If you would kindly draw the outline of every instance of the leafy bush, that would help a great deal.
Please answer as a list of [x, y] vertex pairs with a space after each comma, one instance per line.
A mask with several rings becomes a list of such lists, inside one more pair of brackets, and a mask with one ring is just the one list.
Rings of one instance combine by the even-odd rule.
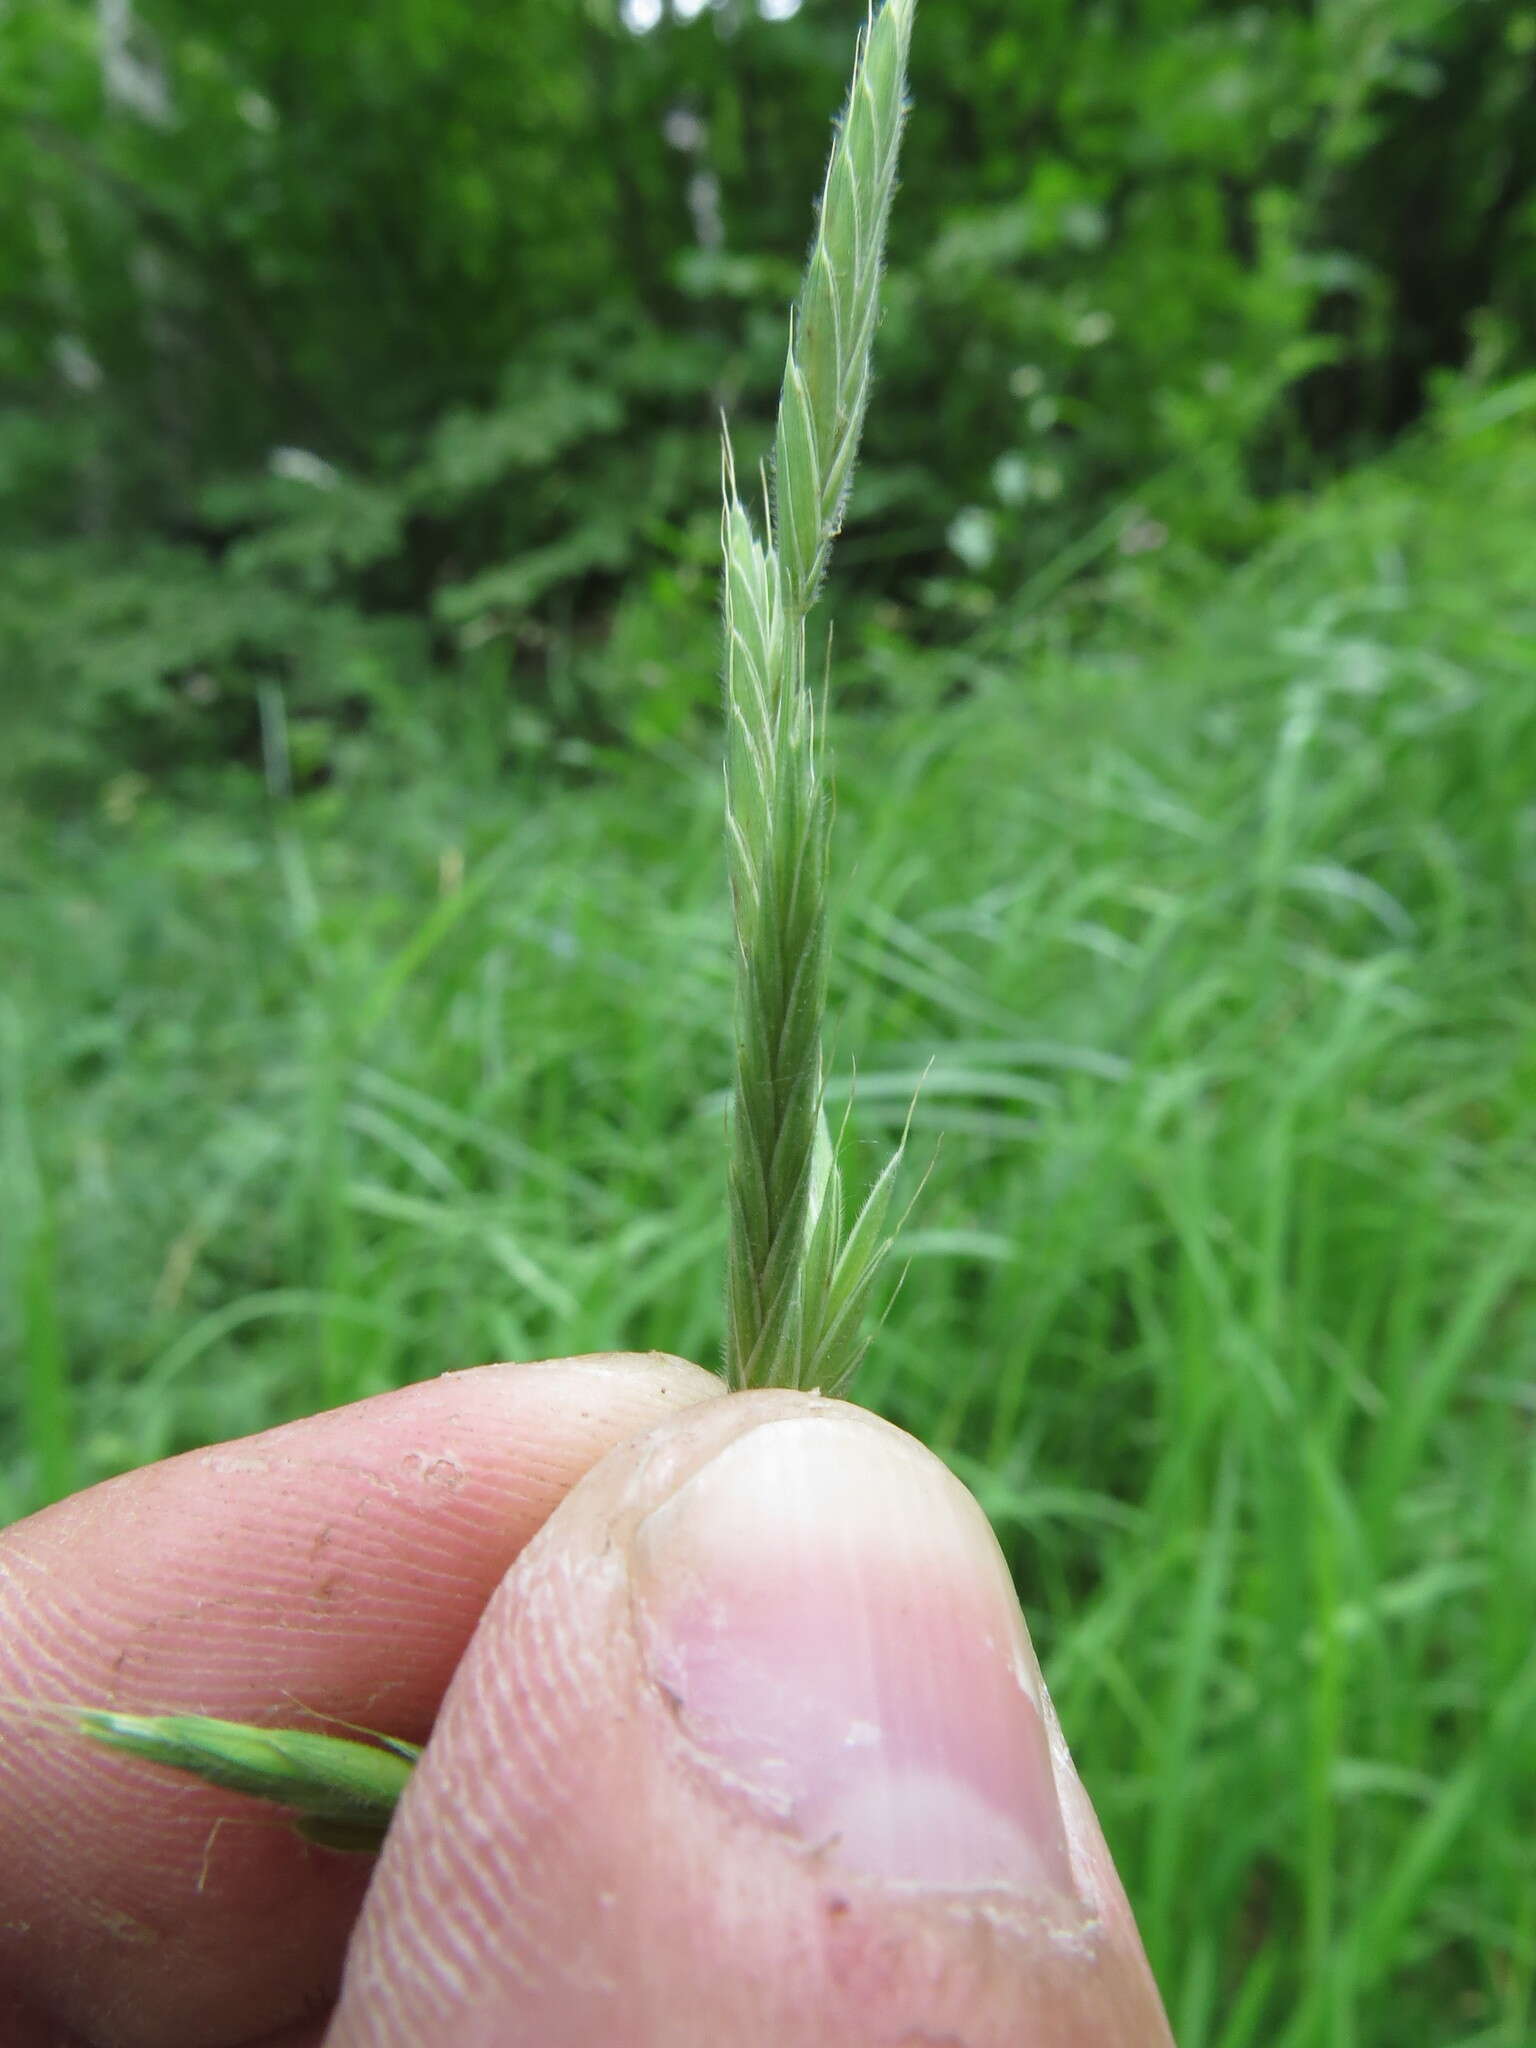
[[[625, 740], [679, 732], [715, 694], [703, 577], [719, 407], [766, 430], [828, 104], [861, 0], [808, 0], [790, 21], [765, 21], [743, 0], [632, 34], [616, 0], [488, 12], [464, 0], [383, 0], [364, 17], [329, 0], [214, 17], [188, 0], [144, 0], [121, 35], [80, 0], [14, 0], [0, 20], [0, 296], [0, 537], [30, 553], [1, 602], [13, 668], [80, 748], [189, 756], [248, 743], [262, 680], [314, 708], [435, 684], [501, 695], [512, 734]], [[1516, 367], [1536, 322], [1536, 131], [1528, 120], [1536, 30], [1515, 0], [1344, 0], [1325, 9], [1170, 0], [1139, 10], [1047, 0], [1007, 10], [950, 0], [920, 27], [914, 116], [881, 348], [883, 392], [842, 563], [867, 596], [973, 618], [1071, 560], [1105, 520], [1228, 557], [1264, 536], [1277, 501], [1398, 430], [1446, 366]], [[681, 640], [687, 659], [661, 693], [636, 688], [627, 649]], [[185, 684], [205, 673], [241, 705], [210, 719]], [[32, 552], [55, 540], [71, 551], [50, 571]]]

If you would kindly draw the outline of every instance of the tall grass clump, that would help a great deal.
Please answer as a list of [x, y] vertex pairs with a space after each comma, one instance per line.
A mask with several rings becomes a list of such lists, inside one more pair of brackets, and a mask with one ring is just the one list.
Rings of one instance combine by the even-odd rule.
[[[807, 680], [807, 628], [842, 514], [868, 397], [884, 243], [904, 114], [906, 64], [915, 0], [888, 0], [860, 38], [848, 104], [833, 145], [807, 272], [792, 320], [774, 448], [767, 540], [761, 540], [737, 491], [728, 435], [723, 456], [727, 844], [736, 940], [736, 1058], [729, 1172], [726, 1373], [732, 1386], [846, 1387], [863, 1352], [862, 1317], [890, 1238], [883, 1232], [900, 1153], [899, 1146], [851, 1223], [846, 1223], [840, 1168], [825, 1116], [821, 1037], [827, 990], [827, 892], [830, 812], [816, 711]], [[337, 1849], [376, 1849], [418, 1752], [385, 1736], [372, 1743], [185, 1715], [128, 1715], [81, 1708], [59, 1710], [78, 1733], [106, 1746], [286, 1808], [307, 1837]]]

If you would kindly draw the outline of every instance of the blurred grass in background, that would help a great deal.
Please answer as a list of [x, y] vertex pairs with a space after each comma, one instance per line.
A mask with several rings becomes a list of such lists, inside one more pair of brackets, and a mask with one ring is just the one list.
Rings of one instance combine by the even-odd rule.
[[[1238, 574], [1200, 581], [1114, 554], [1134, 629], [1061, 646], [1047, 614], [1014, 637], [909, 659], [890, 684], [903, 709], [840, 718], [835, 1066], [877, 1157], [924, 1070], [916, 1147], [944, 1138], [905, 1246], [910, 1270], [861, 1392], [948, 1457], [983, 1498], [1008, 1547], [1056, 1695], [1136, 1902], [1183, 2044], [1528, 2043], [1535, 2023], [1536, 1419], [1536, 970], [1536, 626], [1527, 573], [1536, 499], [1536, 384], [1467, 401], [1403, 455], [1338, 487]], [[3, 902], [7, 1332], [20, 1358], [5, 1476], [9, 1510], [133, 1463], [467, 1362], [623, 1345], [719, 1355], [728, 973], [717, 766], [707, 755], [632, 758], [583, 786], [492, 777], [480, 749], [424, 725], [411, 763], [295, 800], [223, 783], [191, 796], [122, 774], [89, 818], [13, 820]]]
[[[834, 1074], [874, 1166], [924, 1074], [913, 1151], [934, 1166], [906, 1236], [907, 1274], [859, 1391], [950, 1459], [993, 1515], [1186, 2048], [1529, 2048], [1536, 2031], [1536, 918], [1536, 398], [1528, 341], [1536, 321], [1536, 14], [1504, 0], [1334, 0], [1328, 7], [941, 2], [923, 12], [870, 446], [837, 570]], [[861, 4], [577, 7], [277, 0], [218, 19], [187, 1], [12, 0], [0, 28], [0, 1512], [11, 1515], [124, 1467], [461, 1364], [624, 1345], [719, 1357], [730, 982], [716, 704], [717, 411], [729, 404], [748, 471], [768, 420], [813, 185]]]

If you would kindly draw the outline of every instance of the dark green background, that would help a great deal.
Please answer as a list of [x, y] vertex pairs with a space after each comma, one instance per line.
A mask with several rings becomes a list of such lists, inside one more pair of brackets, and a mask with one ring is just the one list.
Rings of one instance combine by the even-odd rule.
[[[0, 641], [9, 697], [48, 706], [20, 750], [66, 776], [103, 745], [146, 764], [254, 753], [260, 686], [281, 688], [306, 774], [323, 768], [339, 734], [386, 718], [403, 673], [470, 696], [515, 694], [490, 742], [523, 753], [558, 742], [653, 740], [685, 731], [714, 698], [713, 653], [678, 579], [712, 558], [718, 411], [729, 409], [749, 463], [769, 415], [830, 112], [843, 94], [858, 0], [807, 0], [790, 21], [766, 22], [743, 0], [631, 34], [613, 1], [275, 0], [241, 8], [146, 0], [113, 50], [83, 0], [15, 0], [0, 21]], [[868, 450], [841, 570], [861, 595], [897, 599], [923, 637], [988, 611], [1134, 495], [1189, 548], [1231, 558], [1269, 531], [1278, 501], [1383, 444], [1418, 416], [1437, 371], [1521, 364], [1536, 315], [1536, 13], [1503, 0], [1358, 0], [1226, 7], [1208, 0], [946, 0], [923, 11]], [[577, 622], [569, 660], [550, 663], [547, 636]]]

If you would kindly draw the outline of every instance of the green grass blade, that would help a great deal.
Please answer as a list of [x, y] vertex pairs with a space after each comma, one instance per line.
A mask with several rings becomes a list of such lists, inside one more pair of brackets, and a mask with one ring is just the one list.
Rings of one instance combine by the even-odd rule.
[[6, 1240], [0, 1260], [0, 1288], [9, 1283], [21, 1360], [20, 1393], [25, 1435], [36, 1469], [38, 1494], [45, 1499], [62, 1499], [75, 1485], [74, 1431], [67, 1358], [61, 1321], [58, 1234], [53, 1198], [33, 1143], [28, 1105], [29, 1079], [23, 1015], [9, 1002], [0, 1008], [0, 1174], [7, 1192]]

